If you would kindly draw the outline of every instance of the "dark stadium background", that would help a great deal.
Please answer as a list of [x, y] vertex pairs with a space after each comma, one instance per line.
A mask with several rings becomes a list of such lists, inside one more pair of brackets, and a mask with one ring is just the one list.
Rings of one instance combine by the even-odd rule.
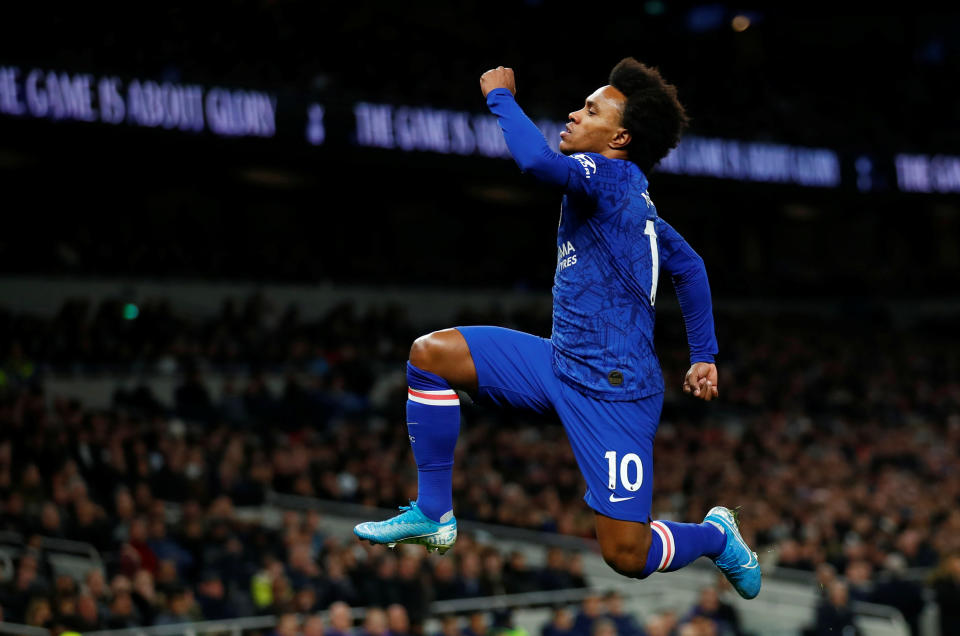
[[[542, 300], [553, 280], [558, 197], [504, 159], [369, 148], [355, 144], [352, 108], [361, 102], [484, 112], [478, 76], [499, 63], [516, 69], [520, 103], [533, 118], [562, 122], [627, 54], [658, 67], [678, 88], [696, 136], [834, 150], [840, 162], [840, 184], [824, 188], [653, 172], [650, 191], [659, 211], [705, 257], [717, 309], [722, 401], [708, 408], [683, 402], [674, 387], [683, 371], [686, 344], [672, 292], [662, 291], [658, 347], [669, 386], [664, 419], [674, 425], [658, 456], [658, 506], [683, 491], [692, 516], [708, 495], [731, 493], [690, 468], [709, 461], [708, 477], [725, 474], [711, 447], [789, 478], [790, 491], [751, 490], [751, 500], [786, 523], [754, 518], [761, 539], [787, 568], [811, 571], [826, 563], [849, 581], [853, 598], [897, 606], [918, 635], [922, 603], [940, 607], [929, 628], [955, 634], [960, 578], [956, 555], [960, 392], [960, 186], [929, 192], [904, 191], [893, 159], [898, 155], [960, 156], [960, 15], [901, 8], [887, 15], [842, 13], [826, 2], [737, 5], [658, 1], [616, 4], [537, 1], [324, 3], [239, 1], [175, 6], [10, 3], [0, 9], [0, 66], [263, 91], [278, 96], [276, 135], [260, 139], [0, 114], [0, 271], [4, 280], [54, 283], [59, 311], [36, 316], [19, 296], [0, 298], [0, 391], [0, 519], [25, 540], [51, 530], [38, 520], [64, 467], [98, 419], [82, 402], [65, 403], [50, 388], [58, 378], [142, 378], [145, 367], [170, 358], [180, 383], [176, 404], [159, 404], [148, 394], [118, 391], [105, 417], [112, 432], [128, 411], [145, 424], [126, 445], [132, 459], [170, 442], [159, 423], [183, 419], [210, 467], [222, 462], [221, 431], [237, 428], [263, 441], [265, 454], [313, 438], [314, 465], [264, 483], [251, 476], [245, 496], [257, 503], [268, 489], [338, 499], [330, 474], [353, 474], [361, 493], [343, 500], [386, 507], [401, 503], [411, 481], [402, 428], [402, 396], [388, 408], [366, 403], [371, 384], [400, 368], [412, 337], [448, 325], [449, 316], [410, 320], [410, 299], [372, 313], [349, 307], [307, 318], [277, 306], [272, 324], [257, 299], [235, 298], [235, 306], [198, 318], [175, 301], [140, 303], [136, 320], [122, 319], [127, 297], [84, 301], [86, 281], [116, 281], [118, 289], [147, 284], [256, 286], [266, 298], [282, 286], [398, 291], [430, 289], [436, 294], [523, 295]], [[482, 434], [462, 444], [481, 470], [509, 476], [523, 460], [521, 440], [502, 436], [502, 427], [540, 426], [562, 449], [561, 433], [541, 421], [465, 411]], [[246, 402], [246, 415], [234, 421], [205, 383], [232, 374], [243, 392], [263, 373], [295, 376], [317, 360], [333, 369], [316, 379], [288, 382], [285, 394]], [[52, 586], [27, 595], [8, 571], [0, 582], [4, 621], [22, 623], [32, 597], [51, 598], [50, 627], [108, 627], [106, 599], [98, 623], [85, 624], [60, 604], [84, 593]], [[171, 470], [145, 475], [84, 474], [91, 500], [108, 511], [101, 523], [108, 535], [118, 526], [111, 480], [153, 484], [154, 498], [185, 502], [176, 488], [158, 489]], [[563, 513], [541, 524], [541, 529], [585, 535], [577, 478], [556, 450]], [[464, 517], [535, 528], [536, 522], [508, 514], [502, 495], [476, 494], [463, 484], [457, 500]], [[549, 313], [536, 303], [520, 311], [463, 310], [458, 317], [549, 333]], [[406, 476], [385, 493], [363, 481], [371, 458], [386, 452]], [[379, 592], [355, 591], [350, 605], [403, 603], [417, 627], [427, 611], [384, 583]], [[166, 581], [167, 604], [213, 577], [209, 560]], [[846, 504], [856, 512], [833, 523], [836, 536], [809, 539], [801, 521]], [[922, 505], [899, 499], [889, 519], [862, 493], [917, 487]], [[316, 147], [305, 141], [308, 104], [324, 105], [325, 140]], [[329, 562], [319, 558], [317, 611], [337, 599]], [[213, 487], [197, 499], [209, 545], [217, 544]], [[289, 569], [292, 558], [267, 531], [243, 530]], [[99, 545], [108, 576], [123, 568], [122, 542]], [[829, 503], [805, 501], [797, 514], [790, 500], [817, 486], [830, 490]], [[60, 502], [61, 538], [76, 538], [76, 511]], [[34, 513], [13, 514], [9, 498], [34, 489]], [[431, 565], [419, 564], [427, 600], [441, 587]], [[911, 569], [903, 588], [890, 587], [897, 554]], [[373, 414], [397, 425], [363, 442]], [[809, 623], [813, 626], [843, 612], [825, 600]], [[543, 483], [531, 477], [526, 497], [541, 508]], [[392, 579], [354, 566], [353, 581]], [[737, 446], [717, 432], [731, 427], [746, 430]], [[730, 28], [737, 14], [751, 19], [742, 33]], [[228, 589], [228, 599], [249, 595], [246, 583]], [[269, 614], [288, 616], [292, 607], [268, 606]], [[852, 535], [870, 550], [848, 552]], [[256, 465], [255, 452], [242, 462], [243, 471]], [[870, 159], [868, 181], [857, 166]]]

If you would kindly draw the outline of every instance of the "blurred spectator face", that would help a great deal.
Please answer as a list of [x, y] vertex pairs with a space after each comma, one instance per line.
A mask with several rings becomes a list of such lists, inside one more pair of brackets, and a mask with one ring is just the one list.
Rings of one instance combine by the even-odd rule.
[[474, 552], [468, 552], [463, 555], [461, 562], [461, 575], [465, 578], [470, 579], [477, 578], [480, 573], [480, 561], [478, 555]]
[[132, 591], [132, 583], [128, 577], [118, 574], [112, 579], [110, 589], [111, 587], [111, 593], [115, 596], [125, 592], [128, 593]]
[[189, 612], [193, 604], [192, 594], [188, 591], [184, 591], [182, 592], [173, 594], [171, 598], [170, 609], [172, 614], [179, 617], [185, 617]]
[[331, 625], [335, 630], [342, 632], [346, 632], [352, 629], [353, 622], [350, 607], [341, 600], [332, 604], [329, 609], [329, 617]]
[[591, 636], [617, 636], [616, 628], [614, 623], [607, 619], [600, 619], [595, 622], [591, 631]]
[[670, 612], [665, 612], [655, 616], [645, 625], [648, 636], [672, 636], [676, 627], [676, 617]]
[[133, 585], [134, 590], [140, 595], [145, 598], [150, 599], [154, 598], [155, 592], [154, 579], [150, 572], [144, 569], [142, 569], [137, 571], [134, 576]]
[[560, 570], [565, 569], [565, 559], [562, 550], [558, 548], [550, 548], [547, 553], [546, 564], [549, 569]]
[[470, 617], [469, 622], [470, 628], [473, 633], [481, 635], [486, 634], [488, 629], [488, 622], [487, 615], [483, 612], [474, 612]]
[[951, 555], [948, 559], [944, 569], [950, 577], [957, 581], [960, 581], [960, 555]]
[[53, 616], [50, 603], [47, 599], [40, 597], [36, 597], [31, 600], [26, 609], [25, 618], [26, 624], [33, 626], [43, 626], [52, 620]]
[[583, 560], [582, 555], [578, 553], [574, 553], [569, 559], [567, 563], [567, 568], [570, 573], [577, 575], [582, 575], [583, 571]]
[[43, 530], [49, 534], [55, 534], [59, 532], [61, 524], [59, 510], [55, 503], [47, 502], [42, 506], [41, 517], [41, 525]]
[[832, 584], [836, 579], [836, 570], [830, 563], [821, 563], [816, 570], [816, 580], [821, 589], [825, 590], [829, 589]]
[[125, 489], [117, 491], [114, 497], [114, 506], [116, 515], [121, 519], [129, 519], [133, 516], [135, 508], [134, 501], [129, 491]]
[[104, 575], [102, 570], [98, 568], [88, 571], [85, 577], [85, 583], [88, 592], [96, 598], [100, 598], [106, 595], [106, 584]]
[[607, 612], [612, 615], [618, 616], [623, 613], [622, 598], [617, 592], [612, 591], [604, 597], [604, 604], [605, 602]]
[[441, 559], [435, 561], [434, 568], [434, 579], [441, 582], [451, 582], [455, 577], [455, 567], [452, 559]]
[[130, 542], [136, 542], [143, 543], [148, 539], [147, 526], [145, 519], [141, 517], [137, 517], [130, 523], [129, 536]]
[[122, 592], [115, 596], [110, 606], [110, 616], [121, 618], [130, 617], [133, 613], [133, 602], [130, 594], [126, 592]]
[[867, 560], [859, 560], [857, 561], [851, 561], [846, 568], [845, 576], [849, 583], [855, 585], [860, 585], [869, 583], [872, 573], [872, 566]]
[[847, 606], [849, 597], [849, 593], [846, 583], [837, 580], [830, 588], [829, 597], [831, 603], [838, 608], [843, 608]]
[[384, 555], [379, 562], [377, 570], [377, 576], [382, 579], [393, 579], [396, 573], [396, 561], [392, 555]]
[[521, 552], [517, 551], [518, 552], [513, 552], [510, 556], [510, 567], [515, 571], [524, 571], [526, 567], [525, 555]]
[[33, 584], [37, 577], [37, 564], [35, 558], [30, 555], [24, 555], [21, 559], [16, 571], [16, 590], [25, 591]]
[[382, 610], [378, 608], [371, 608], [367, 610], [364, 622], [364, 629], [366, 633], [372, 636], [385, 636], [388, 632], [388, 625], [386, 613]]
[[155, 519], [149, 522], [149, 536], [153, 539], [162, 539], [166, 537], [166, 528], [164, 522], [159, 519]]
[[408, 634], [410, 629], [410, 624], [407, 611], [404, 606], [397, 604], [392, 604], [387, 609], [387, 620], [389, 631], [396, 635], [404, 634]]
[[399, 560], [398, 573], [399, 578], [409, 581], [417, 577], [419, 569], [419, 562], [415, 557], [405, 556]]
[[77, 585], [74, 579], [70, 575], [62, 574], [55, 579], [55, 589], [57, 594], [61, 596], [68, 596], [75, 595], [77, 591]]
[[77, 614], [89, 625], [96, 625], [98, 622], [98, 608], [95, 600], [92, 596], [84, 594], [80, 596], [77, 601]]
[[501, 555], [494, 551], [490, 551], [484, 556], [483, 563], [483, 570], [486, 575], [492, 577], [498, 577], [502, 573], [503, 563]]
[[319, 616], [310, 616], [304, 623], [302, 629], [302, 636], [324, 636], [323, 619]]
[[167, 584], [175, 583], [178, 579], [178, 575], [175, 561], [166, 559], [159, 562], [155, 580], [160, 583]]
[[573, 628], [574, 620], [572, 613], [566, 607], [559, 607], [554, 611], [552, 619], [552, 624], [554, 628], [560, 631], [568, 631]]
[[298, 612], [303, 613], [309, 613], [313, 611], [317, 601], [315, 590], [311, 587], [305, 587], [296, 592], [295, 598], [295, 607]]
[[76, 615], [76, 597], [70, 595], [66, 596], [59, 596], [57, 600], [57, 613], [61, 616], [72, 616]]
[[78, 524], [82, 526], [88, 526], [94, 523], [95, 519], [96, 519], [97, 509], [95, 504], [87, 498], [85, 498], [78, 501], [75, 506], [75, 512]]
[[201, 594], [207, 598], [222, 599], [225, 594], [224, 586], [221, 580], [217, 578], [207, 578], [199, 584], [198, 589]]
[[278, 636], [298, 636], [299, 630], [299, 623], [296, 615], [288, 613], [280, 616], [275, 631]]
[[710, 614], [717, 612], [719, 608], [719, 597], [717, 591], [714, 587], [705, 587], [700, 592], [698, 605], [702, 611]]
[[441, 633], [445, 636], [460, 636], [460, 623], [459, 618], [455, 615], [446, 615], [441, 622]]
[[582, 604], [582, 610], [584, 614], [590, 617], [599, 617], [603, 612], [603, 606], [600, 596], [592, 595], [586, 598], [585, 598]]

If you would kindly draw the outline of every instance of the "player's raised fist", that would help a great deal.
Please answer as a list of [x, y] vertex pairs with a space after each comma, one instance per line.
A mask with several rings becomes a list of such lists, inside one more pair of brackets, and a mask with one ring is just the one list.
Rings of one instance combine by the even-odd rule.
[[513, 69], [500, 66], [484, 73], [480, 79], [481, 90], [485, 99], [489, 92], [497, 88], [507, 88], [512, 94], [516, 95], [516, 85]]

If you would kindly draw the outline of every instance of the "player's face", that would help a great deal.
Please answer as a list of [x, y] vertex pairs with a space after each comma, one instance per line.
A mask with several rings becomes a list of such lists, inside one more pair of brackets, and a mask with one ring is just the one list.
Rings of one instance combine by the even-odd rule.
[[569, 114], [566, 130], [561, 132], [560, 151], [567, 155], [578, 152], [589, 152], [602, 153], [609, 148], [611, 143], [622, 128], [622, 116], [626, 98], [621, 92], [612, 86], [608, 85], [598, 89], [586, 99], [584, 107]]

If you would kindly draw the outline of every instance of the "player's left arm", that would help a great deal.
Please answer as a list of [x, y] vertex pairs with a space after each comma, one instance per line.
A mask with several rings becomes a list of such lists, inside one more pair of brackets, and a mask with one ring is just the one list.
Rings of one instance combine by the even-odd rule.
[[691, 367], [686, 374], [683, 383], [683, 391], [707, 402], [718, 397], [718, 374], [715, 362], [718, 347], [715, 332], [710, 288], [704, 261], [673, 227], [658, 218], [657, 228], [663, 267], [671, 276], [677, 295], [686, 328], [690, 354]]

